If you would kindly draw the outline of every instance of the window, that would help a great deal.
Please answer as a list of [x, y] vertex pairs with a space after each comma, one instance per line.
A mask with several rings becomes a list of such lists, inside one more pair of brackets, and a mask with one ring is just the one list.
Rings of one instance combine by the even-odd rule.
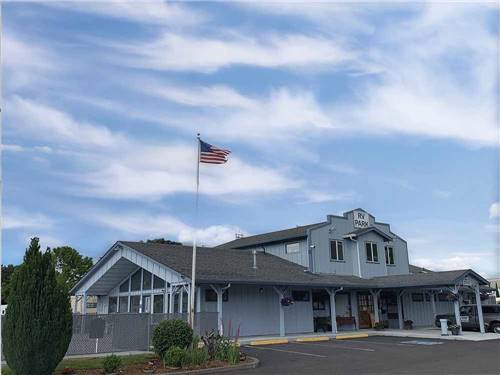
[[143, 290], [150, 290], [151, 288], [151, 281], [152, 275], [149, 271], [145, 270], [143, 270]]
[[300, 243], [298, 242], [294, 242], [296, 243], [290, 243], [286, 244], [286, 249], [285, 249], [287, 254], [298, 253], [300, 252]]
[[120, 293], [124, 293], [129, 292], [129, 278], [126, 278], [128, 279], [121, 284], [119, 289]]
[[385, 256], [386, 264], [389, 265], [393, 265], [395, 264], [394, 257], [394, 251], [393, 247], [387, 246], [385, 248]]
[[130, 312], [133, 313], [138, 313], [140, 308], [140, 302], [141, 296], [137, 295], [133, 295], [135, 296], [130, 296]]
[[330, 242], [330, 259], [334, 261], [344, 261], [343, 246], [343, 245], [342, 241], [334, 240]]
[[[217, 294], [214, 290], [210, 288], [211, 289], [205, 289], [205, 301], [208, 302], [217, 302]], [[223, 302], [227, 302], [228, 300], [228, 289], [224, 290], [222, 298]]]
[[182, 312], [188, 312], [188, 307], [189, 297], [187, 293], [188, 292], [183, 292], [183, 299], [182, 308]]
[[153, 304], [153, 313], [163, 313], [164, 311], [164, 295], [160, 294], [162, 295], [154, 295]]
[[296, 290], [292, 291], [292, 299], [295, 301], [299, 301], [306, 302], [310, 300], [309, 297], [309, 292], [307, 291]]
[[378, 262], [378, 253], [377, 244], [372, 242], [368, 242], [364, 245], [366, 245], [366, 256], [367, 262]]
[[422, 293], [412, 293], [412, 301], [415, 302], [422, 302], [424, 301], [424, 297]]
[[174, 297], [173, 307], [173, 311], [171, 312], [175, 313], [178, 313], [179, 305], [179, 294], [175, 294]]
[[151, 313], [151, 295], [143, 295], [142, 298], [142, 307], [141, 311], [144, 313]]
[[425, 300], [426, 302], [430, 302], [431, 301], [431, 297], [430, 294], [426, 293], [425, 294]]
[[108, 308], [108, 313], [117, 313], [118, 311], [118, 298], [116, 297], [109, 297]]
[[450, 300], [448, 294], [446, 293], [439, 293], [438, 296], [438, 301], [443, 302], [449, 301]]
[[313, 310], [326, 310], [326, 308], [324, 300], [313, 300]]
[[160, 289], [165, 288], [165, 282], [164, 280], [160, 278], [155, 275], [154, 277], [153, 284], [153, 288], [156, 289]]
[[[499, 314], [500, 312], [500, 306], [484, 306], [483, 304], [482, 308], [483, 314]], [[474, 308], [476, 308], [475, 306]]]
[[141, 284], [141, 269], [139, 269], [132, 275], [131, 280], [131, 291], [136, 291], [140, 290]]
[[121, 313], [127, 313], [128, 311], [128, 296], [120, 296], [119, 299], [119, 308], [118, 312]]

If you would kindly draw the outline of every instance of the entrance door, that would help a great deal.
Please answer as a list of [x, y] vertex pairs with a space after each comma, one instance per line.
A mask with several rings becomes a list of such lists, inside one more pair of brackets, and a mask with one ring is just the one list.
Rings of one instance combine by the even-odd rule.
[[331, 313], [329, 301], [329, 294], [324, 290], [313, 291], [312, 294], [313, 320], [314, 322], [314, 332], [327, 332], [331, 331], [332, 327], [331, 322]]
[[374, 313], [373, 300], [372, 295], [368, 293], [364, 293], [358, 292], [358, 300], [359, 322], [359, 328], [371, 328], [373, 319], [372, 318], [372, 314]]

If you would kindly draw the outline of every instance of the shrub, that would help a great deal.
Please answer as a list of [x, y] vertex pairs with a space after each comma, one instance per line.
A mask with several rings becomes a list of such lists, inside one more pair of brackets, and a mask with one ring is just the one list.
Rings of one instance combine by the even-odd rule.
[[385, 324], [382, 322], [377, 322], [374, 324], [374, 328], [377, 330], [383, 330], [385, 328]]
[[185, 359], [183, 365], [188, 365], [199, 366], [205, 363], [209, 360], [209, 356], [206, 348], [199, 349], [193, 348], [188, 350], [187, 350]]
[[103, 364], [103, 372], [106, 374], [114, 373], [118, 371], [119, 367], [123, 364], [121, 358], [113, 354], [108, 356], [107, 355], [104, 359]]
[[155, 328], [152, 341], [155, 353], [156, 353], [162, 358], [164, 357], [166, 352], [173, 346], [183, 349], [187, 348], [193, 342], [193, 330], [187, 323], [179, 319], [175, 319], [173, 320], [167, 320], [163, 321]]
[[163, 358], [164, 362], [164, 364], [173, 367], [182, 367], [185, 363], [186, 365], [186, 350], [174, 345], [174, 346], [169, 347], [169, 348], [166, 352]]
[[59, 362], [63, 359], [71, 339], [72, 331], [72, 316], [68, 292], [64, 286], [57, 282], [55, 266], [51, 251], [41, 252], [38, 238], [33, 238], [25, 254], [23, 263], [12, 275], [6, 313], [2, 326], [2, 334], [3, 352], [7, 363], [14, 374], [22, 375], [26, 374], [49, 375], [53, 373]]

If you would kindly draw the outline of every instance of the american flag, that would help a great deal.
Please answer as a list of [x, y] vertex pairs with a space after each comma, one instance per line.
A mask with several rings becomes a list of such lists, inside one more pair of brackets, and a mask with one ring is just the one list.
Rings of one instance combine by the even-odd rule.
[[199, 162], [201, 163], [218, 164], [222, 164], [228, 161], [227, 157], [231, 152], [228, 150], [221, 149], [215, 146], [209, 144], [200, 140], [200, 149]]

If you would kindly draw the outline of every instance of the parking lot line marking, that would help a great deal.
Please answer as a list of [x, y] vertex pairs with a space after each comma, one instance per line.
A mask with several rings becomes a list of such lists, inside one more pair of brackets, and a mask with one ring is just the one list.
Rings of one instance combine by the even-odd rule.
[[301, 352], [288, 350], [275, 348], [267, 347], [249, 346], [245, 346], [252, 349], [265, 350], [269, 350], [274, 351], [287, 353], [296, 354], [307, 356], [317, 357], [322, 358], [327, 358], [327, 356], [316, 354]]
[[404, 343], [392, 343], [388, 342], [372, 341], [353, 340], [349, 340], [349, 342], [357, 342], [367, 344], [374, 343], [372, 344], [377, 344], [395, 346], [393, 345], [400, 346], [416, 346], [416, 344]]
[[[364, 351], [373, 352], [376, 350], [369, 348], [361, 348], [355, 347], [345, 346], [334, 344], [325, 344], [311, 343], [307, 343], [295, 342], [296, 344], [302, 344], [319, 346], [331, 348], [335, 348], [344, 349], [353, 350]], [[292, 345], [294, 342], [291, 343]]]

